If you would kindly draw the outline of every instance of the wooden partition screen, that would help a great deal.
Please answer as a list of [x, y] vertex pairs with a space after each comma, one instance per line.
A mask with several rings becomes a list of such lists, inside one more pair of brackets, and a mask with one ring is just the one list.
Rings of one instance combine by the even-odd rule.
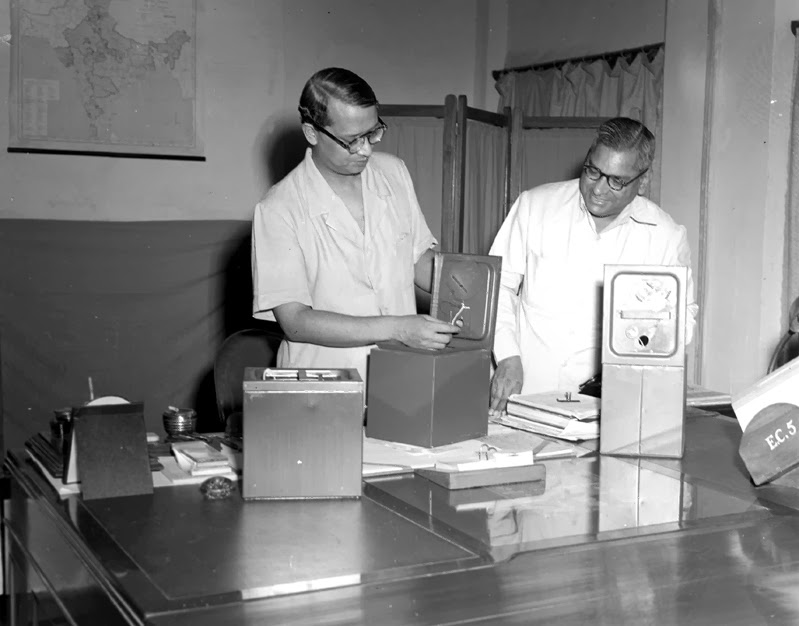
[[[507, 107], [500, 114], [468, 106], [466, 95], [448, 95], [443, 105], [384, 104], [380, 108], [381, 116], [391, 125], [391, 119], [418, 118], [423, 124], [434, 120], [433, 130], [441, 133], [441, 162], [440, 250], [454, 252], [487, 253], [486, 241], [491, 239], [521, 191], [534, 185], [574, 177], [575, 164], [583, 157], [597, 127], [603, 122], [605, 118], [547, 117], [529, 117]], [[501, 182], [495, 191], [489, 188], [480, 198], [474, 192], [474, 180], [467, 181], [467, 170], [472, 177], [487, 177], [495, 174], [486, 168], [497, 163], [485, 164], [485, 157], [476, 145], [470, 146], [469, 131], [476, 133], [487, 128], [502, 129]], [[486, 219], [480, 224], [481, 236], [465, 239], [467, 219], [475, 220], [477, 216]], [[410, 148], [395, 147], [392, 151], [405, 160], [413, 174], [415, 156]], [[426, 213], [428, 220], [439, 217], [438, 206]], [[537, 168], [536, 158], [548, 160], [548, 168]], [[424, 191], [417, 190], [421, 202]]]
[[[420, 105], [386, 104], [380, 106], [380, 116], [388, 121], [392, 118], [415, 118], [440, 120], [443, 134], [441, 165], [441, 210], [440, 249], [444, 251], [457, 252], [463, 251], [463, 231], [465, 211], [465, 192], [468, 159], [478, 156], [468, 152], [467, 135], [470, 124], [485, 124], [507, 129], [504, 150], [506, 163], [501, 193], [496, 200], [504, 217], [511, 198], [510, 162], [511, 148], [511, 117], [509, 108], [503, 115], [470, 107], [465, 96], [447, 95], [444, 105]], [[407, 154], [398, 154], [407, 161], [413, 155]]]

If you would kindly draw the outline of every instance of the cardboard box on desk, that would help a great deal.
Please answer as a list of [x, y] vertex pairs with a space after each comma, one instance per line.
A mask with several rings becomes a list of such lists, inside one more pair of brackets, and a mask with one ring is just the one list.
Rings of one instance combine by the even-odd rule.
[[301, 369], [245, 368], [243, 412], [243, 465], [242, 490], [244, 499], [360, 498], [362, 491], [362, 459], [364, 394], [363, 383], [356, 369]]
[[448, 347], [440, 351], [419, 350], [392, 343], [381, 343], [370, 352], [367, 392], [367, 417], [366, 436], [374, 438], [427, 447], [434, 447], [483, 436], [487, 433], [491, 355], [496, 319], [501, 263], [500, 257], [447, 253], [435, 253], [431, 315], [448, 322], [459, 319], [463, 324], [459, 333], [453, 337]]
[[600, 419], [600, 453], [628, 456], [644, 456], [681, 458], [684, 450], [685, 375], [685, 340], [687, 271], [686, 267], [641, 265], [606, 265], [604, 276], [604, 291], [601, 404]]

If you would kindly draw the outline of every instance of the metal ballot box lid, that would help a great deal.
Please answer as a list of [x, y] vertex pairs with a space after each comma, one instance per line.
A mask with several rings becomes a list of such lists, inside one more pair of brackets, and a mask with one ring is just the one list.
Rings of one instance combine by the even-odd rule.
[[497, 256], [436, 252], [434, 259], [434, 272], [430, 315], [449, 323], [462, 322], [461, 330], [451, 339], [448, 349], [492, 349], [497, 315], [501, 267], [502, 259]]
[[685, 333], [687, 310], [687, 268], [679, 266], [625, 265], [606, 265], [604, 273], [604, 303], [602, 363], [671, 366], [684, 366], [685, 356]]
[[340, 391], [363, 392], [363, 382], [357, 369], [290, 368], [278, 368], [246, 367], [245, 372], [243, 386], [245, 392], [268, 391], [299, 392], [311, 390], [320, 391]]
[[[461, 329], [452, 339], [447, 347], [437, 353], [456, 350], [492, 349], [496, 323], [502, 258], [497, 256], [436, 252], [434, 257], [430, 315], [450, 323], [461, 322]], [[380, 348], [412, 352], [430, 353], [430, 351], [408, 347], [396, 341], [387, 341], [376, 344]]]
[[[435, 353], [457, 350], [492, 349], [496, 323], [502, 258], [497, 256], [436, 252], [434, 258], [433, 279], [430, 315], [449, 323], [462, 322], [461, 329], [452, 339], [446, 348]], [[408, 347], [396, 341], [387, 341], [376, 344], [379, 348], [430, 354], [430, 351]]]

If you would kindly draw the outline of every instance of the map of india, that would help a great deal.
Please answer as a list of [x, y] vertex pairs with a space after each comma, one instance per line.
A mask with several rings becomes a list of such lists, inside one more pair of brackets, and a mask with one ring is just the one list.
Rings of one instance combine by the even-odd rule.
[[196, 0], [18, 0], [12, 4], [12, 59], [11, 147], [89, 151], [167, 154], [202, 154], [197, 130], [196, 65]]

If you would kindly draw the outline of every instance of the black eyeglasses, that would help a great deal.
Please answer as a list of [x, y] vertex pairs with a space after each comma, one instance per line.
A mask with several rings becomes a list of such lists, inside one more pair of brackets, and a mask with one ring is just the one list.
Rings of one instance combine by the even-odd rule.
[[626, 181], [620, 177], [606, 174], [590, 163], [583, 164], [583, 172], [589, 180], [598, 181], [604, 176], [610, 189], [617, 192], [621, 191], [645, 174], [649, 168], [646, 168], [631, 179]]
[[387, 125], [378, 117], [379, 126], [363, 134], [348, 142], [341, 139], [336, 136], [323, 127], [312, 120], [306, 120], [307, 123], [311, 124], [314, 128], [328, 137], [351, 154], [354, 154], [361, 150], [366, 141], [373, 145], [381, 141], [384, 134], [387, 129]]

